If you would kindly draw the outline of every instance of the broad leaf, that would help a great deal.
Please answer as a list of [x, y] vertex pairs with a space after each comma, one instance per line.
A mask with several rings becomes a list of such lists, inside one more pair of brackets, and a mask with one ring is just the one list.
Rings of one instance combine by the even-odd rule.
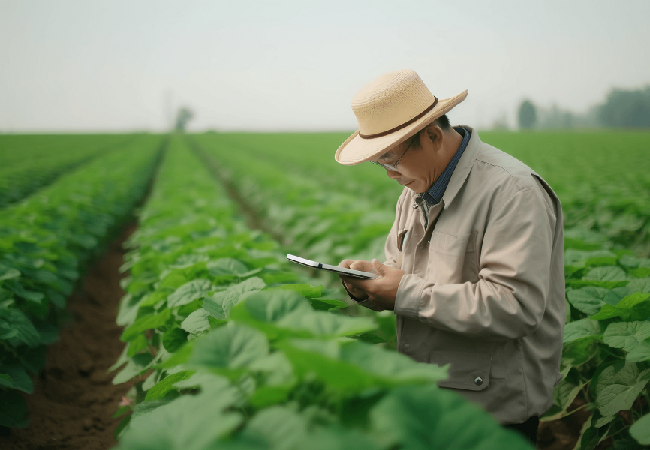
[[567, 344], [579, 339], [588, 338], [598, 339], [602, 338], [600, 330], [600, 326], [597, 321], [588, 319], [581, 319], [581, 320], [570, 322], [566, 324], [564, 330], [563, 343]]
[[207, 295], [210, 290], [214, 289], [214, 285], [209, 280], [203, 279], [195, 279], [184, 284], [171, 294], [167, 299], [168, 308], [171, 308], [188, 304]]
[[182, 371], [169, 375], [161, 381], [156, 384], [148, 390], [146, 396], [145, 401], [160, 399], [166, 396], [168, 392], [172, 391], [174, 388], [174, 384], [181, 381], [189, 379], [195, 372], [191, 371]]
[[372, 432], [376, 442], [381, 442], [384, 448], [397, 448], [412, 450], [426, 450], [434, 448], [474, 450], [533, 449], [518, 433], [504, 429], [488, 414], [463, 399], [456, 393], [438, 389], [433, 386], [423, 387], [403, 386], [392, 391], [371, 410], [371, 420]]
[[231, 407], [241, 403], [241, 395], [237, 389], [230, 387], [224, 388], [220, 386], [216, 388], [207, 388], [197, 396], [182, 396], [147, 413], [139, 414], [133, 418], [128, 429], [122, 435], [118, 449], [143, 450], [174, 450], [178, 449], [191, 450], [204, 450], [219, 439], [227, 435], [240, 425], [243, 418], [239, 413], [225, 412]]
[[229, 318], [231, 308], [252, 293], [264, 288], [265, 284], [263, 280], [257, 277], [253, 277], [235, 285], [229, 287], [225, 290], [217, 293], [205, 299], [203, 303], [203, 307], [212, 317], [222, 320]]
[[616, 305], [605, 305], [601, 308], [600, 312], [590, 318], [596, 320], [605, 320], [618, 317], [625, 321], [644, 320], [650, 317], [650, 294], [636, 293], [625, 297]]
[[13, 345], [24, 344], [30, 347], [35, 347], [42, 343], [41, 336], [27, 316], [19, 310], [15, 308], [10, 308], [6, 309], [0, 309], [0, 339], [4, 339], [16, 343]]
[[631, 293], [626, 287], [622, 288], [608, 289], [600, 287], [590, 287], [571, 290], [567, 293], [567, 297], [570, 303], [577, 309], [591, 316], [599, 312], [601, 307], [607, 304], [614, 305], [618, 303], [626, 295]]
[[635, 363], [627, 362], [619, 371], [613, 366], [609, 366], [602, 371], [597, 380], [596, 387], [596, 403], [603, 417], [612, 416], [622, 410], [630, 410], [634, 401], [639, 395], [650, 379], [650, 368], [640, 372]]
[[646, 414], [638, 420], [631, 426], [629, 431], [631, 436], [639, 443], [643, 445], [650, 445], [650, 414]]
[[187, 364], [194, 367], [204, 367], [212, 369], [235, 369], [247, 367], [256, 360], [265, 356], [269, 353], [269, 344], [264, 334], [248, 327], [231, 324], [211, 331], [196, 342], [191, 356]]
[[607, 328], [604, 334], [603, 339], [606, 344], [612, 347], [621, 348], [627, 352], [626, 360], [638, 362], [650, 359], [650, 344], [647, 340], [650, 336], [650, 322], [646, 321], [637, 321], [633, 322], [618, 322], [610, 324]]
[[138, 319], [129, 327], [125, 330], [120, 338], [122, 341], [127, 342], [133, 339], [141, 333], [149, 329], [156, 329], [166, 324], [171, 318], [171, 309], [165, 309], [158, 314], [154, 314], [142, 317]]
[[193, 312], [181, 323], [180, 327], [187, 332], [192, 335], [198, 335], [210, 329], [209, 319], [208, 321], [209, 313], [205, 309], [201, 308]]

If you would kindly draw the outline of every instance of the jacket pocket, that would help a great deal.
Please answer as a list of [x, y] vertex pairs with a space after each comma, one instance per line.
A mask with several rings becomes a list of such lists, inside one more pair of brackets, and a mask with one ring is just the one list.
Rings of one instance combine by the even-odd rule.
[[428, 362], [439, 365], [451, 364], [448, 368], [448, 378], [437, 383], [439, 387], [475, 391], [481, 391], [489, 387], [490, 381], [490, 375], [492, 359], [490, 354], [473, 352], [432, 351]]
[[430, 246], [437, 252], [449, 255], [462, 255], [466, 253], [475, 251], [475, 241], [476, 231], [469, 234], [458, 236], [453, 235], [442, 232], [441, 231], [433, 230], [431, 237]]
[[465, 235], [457, 236], [434, 230], [429, 245], [429, 269], [435, 280], [441, 283], [453, 283], [460, 284], [468, 281], [475, 282], [478, 280], [478, 266], [477, 253], [475, 248], [476, 244], [476, 231]]

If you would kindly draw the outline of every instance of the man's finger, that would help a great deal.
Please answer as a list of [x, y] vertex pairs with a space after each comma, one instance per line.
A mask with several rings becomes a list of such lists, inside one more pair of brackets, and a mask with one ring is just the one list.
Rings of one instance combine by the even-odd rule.
[[354, 261], [350, 266], [351, 269], [356, 270], [362, 271], [369, 272], [373, 271], [373, 266], [370, 262], [362, 260], [357, 260], [359, 261]]
[[355, 262], [353, 260], [349, 260], [347, 259], [345, 260], [344, 260], [339, 263], [339, 267], [344, 267], [342, 268], [350, 269], [350, 265]]

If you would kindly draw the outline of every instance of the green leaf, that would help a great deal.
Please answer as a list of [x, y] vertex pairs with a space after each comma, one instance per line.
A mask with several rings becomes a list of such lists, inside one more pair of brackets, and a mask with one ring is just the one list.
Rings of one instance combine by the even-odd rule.
[[590, 337], [598, 340], [602, 338], [600, 330], [600, 326], [597, 321], [588, 319], [582, 319], [580, 320], [571, 322], [566, 324], [564, 330], [563, 343], [566, 344], [570, 343], [576, 340]]
[[112, 382], [116, 385], [128, 381], [134, 377], [143, 373], [150, 368], [154, 360], [152, 355], [148, 353], [140, 353], [127, 360], [127, 364], [115, 376]]
[[210, 325], [208, 320], [209, 314], [205, 309], [201, 308], [191, 313], [181, 324], [180, 327], [187, 332], [192, 335], [197, 335], [202, 333], [210, 329]]
[[622, 410], [630, 410], [634, 401], [640, 394], [650, 379], [650, 368], [640, 372], [635, 363], [626, 362], [622, 368], [618, 371], [613, 365], [606, 368], [602, 371], [597, 380], [596, 387], [596, 404], [599, 409], [601, 414], [605, 417], [614, 415]]
[[335, 341], [307, 341], [294, 339], [290, 341], [280, 341], [276, 345], [287, 357], [292, 364], [297, 377], [301, 379], [315, 376], [327, 384], [329, 389], [350, 393], [359, 392], [374, 385], [377, 381], [375, 377], [368, 373], [356, 364], [341, 360], [339, 343]]
[[650, 317], [650, 294], [636, 293], [625, 297], [616, 305], [604, 305], [598, 314], [592, 316], [592, 319], [597, 320], [605, 320], [618, 317], [625, 321], [644, 320]]
[[205, 299], [203, 303], [203, 307], [212, 317], [222, 320], [229, 318], [231, 308], [249, 295], [264, 288], [265, 284], [263, 280], [257, 277], [253, 277], [237, 284], [229, 287], [225, 290], [217, 293]]
[[176, 449], [191, 450], [203, 450], [211, 447], [216, 441], [232, 432], [242, 423], [243, 418], [239, 413], [225, 412], [241, 403], [241, 395], [236, 388], [219, 386], [218, 388], [208, 387], [198, 395], [182, 396], [147, 413], [140, 414], [132, 418], [129, 428], [125, 430], [121, 438], [119, 448], [128, 449], [172, 450]]
[[319, 285], [315, 286], [307, 284], [286, 284], [281, 286], [270, 288], [267, 290], [279, 289], [292, 290], [297, 292], [306, 298], [311, 299], [316, 298], [321, 296], [323, 287]]
[[188, 366], [197, 367], [204, 367], [212, 369], [237, 369], [246, 367], [257, 359], [266, 356], [269, 352], [269, 344], [265, 336], [257, 330], [239, 325], [230, 324], [211, 331], [196, 342], [194, 349], [188, 361]]
[[636, 292], [638, 292], [650, 294], [650, 278], [645, 278], [641, 279], [635, 279], [630, 282], [627, 287]]
[[499, 450], [503, 449], [516, 450], [532, 450], [531, 446], [517, 433], [504, 429], [488, 414], [462, 398], [454, 392], [438, 389], [434, 386], [402, 386], [392, 391], [371, 410], [371, 423], [374, 440], [382, 443], [382, 448], [400, 448], [412, 450], [444, 449], [485, 450]]
[[188, 332], [180, 328], [175, 327], [167, 331], [163, 336], [163, 345], [166, 351], [170, 353], [174, 353], [180, 349], [188, 340]]
[[337, 337], [352, 336], [376, 330], [378, 325], [369, 317], [352, 317], [341, 315], [332, 314], [328, 312], [320, 311], [297, 311], [286, 315], [276, 323], [279, 327], [302, 331], [307, 331], [315, 336], [326, 337]]
[[128, 349], [127, 354], [130, 358], [134, 356], [141, 351], [147, 349], [149, 345], [149, 342], [144, 334], [138, 334], [128, 345]]
[[629, 277], [625, 274], [624, 270], [617, 266], [604, 266], [600, 267], [597, 267], [588, 272], [583, 278], [584, 280], [603, 281], [612, 281], [629, 280]]
[[7, 374], [4, 374], [0, 373], [0, 386], [8, 387], [9, 388], [13, 388], [14, 385], [12, 377]]
[[346, 308], [349, 306], [344, 302], [339, 300], [320, 298], [313, 298], [309, 300], [313, 309], [319, 311], [331, 311], [333, 310]]
[[14, 391], [10, 390], [0, 390], [0, 426], [11, 428], [26, 428], [28, 424], [28, 410], [25, 402], [21, 395]]
[[[33, 391], [33, 384], [31, 378], [22, 365], [17, 362], [8, 363], [3, 361], [0, 365], [0, 374], [8, 375], [8, 377], [12, 380], [10, 387], [13, 389], [20, 390], [30, 395]], [[9, 383], [8, 379], [5, 379], [4, 383]]]
[[26, 300], [37, 304], [41, 304], [45, 298], [45, 293], [31, 291], [26, 289], [22, 286], [16, 283], [12, 285], [10, 284], [8, 287], [14, 294]]
[[248, 272], [249, 270], [245, 264], [238, 260], [233, 258], [229, 258], [225, 257], [214, 261], [210, 261], [207, 265], [208, 270], [211, 275], [216, 277], [224, 275], [229, 275], [242, 276]]
[[20, 277], [21, 273], [19, 270], [4, 265], [0, 265], [0, 282], [4, 280], [12, 279]]
[[627, 352], [626, 360], [636, 362], [650, 360], [650, 342], [646, 341], [650, 336], [650, 322], [646, 321], [636, 321], [634, 322], [623, 322], [611, 323], [607, 328], [603, 336], [605, 344], [617, 348], [621, 348]]
[[172, 391], [174, 388], [174, 384], [180, 381], [189, 379], [195, 372], [191, 371], [181, 371], [176, 373], [169, 375], [148, 390], [145, 399], [146, 401], [160, 399], [166, 396], [168, 392]]
[[252, 295], [234, 309], [232, 313], [233, 319], [244, 322], [265, 332], [272, 338], [283, 336], [307, 337], [311, 336], [334, 337], [349, 336], [375, 330], [377, 326], [372, 319], [365, 317], [351, 317], [313, 310], [308, 300], [293, 291], [275, 290], [265, 290]]
[[600, 287], [583, 287], [583, 288], [571, 290], [567, 292], [567, 297], [570, 303], [577, 309], [589, 315], [593, 315], [599, 312], [602, 307], [606, 304], [615, 305], [626, 295], [631, 293], [628, 288], [623, 288], [607, 289]]
[[265, 385], [283, 385], [294, 384], [295, 378], [292, 365], [283, 352], [274, 352], [252, 362], [249, 366], [250, 370], [262, 372], [266, 375], [265, 380]]
[[284, 449], [288, 450], [292, 449], [309, 448], [301, 446], [300, 443], [306, 439], [308, 435], [308, 422], [303, 416], [283, 406], [271, 406], [261, 411], [253, 417], [242, 433], [243, 441], [261, 439], [273, 449]]
[[638, 420], [631, 426], [629, 431], [631, 436], [640, 444], [645, 445], [650, 445], [650, 414], [646, 414]]
[[10, 308], [6, 309], [0, 309], [0, 336], [4, 336], [3, 338], [17, 343], [23, 343], [32, 348], [41, 344], [41, 336], [27, 316], [19, 310], [15, 308]]
[[138, 335], [149, 329], [156, 329], [166, 324], [171, 318], [171, 309], [165, 309], [158, 314], [145, 316], [138, 319], [129, 327], [125, 330], [120, 338], [123, 342], [127, 342], [133, 339]]
[[195, 279], [184, 284], [173, 292], [174, 293], [168, 296], [167, 301], [168, 307], [171, 308], [188, 304], [203, 297], [207, 296], [208, 292], [214, 289], [214, 285], [209, 280], [203, 279]]

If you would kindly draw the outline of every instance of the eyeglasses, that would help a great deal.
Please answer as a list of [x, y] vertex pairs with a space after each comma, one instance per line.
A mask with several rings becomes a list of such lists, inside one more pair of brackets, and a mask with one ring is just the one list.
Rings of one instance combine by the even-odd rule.
[[376, 165], [378, 165], [382, 167], [387, 170], [398, 171], [399, 173], [399, 168], [398, 170], [397, 166], [399, 162], [418, 137], [418, 135], [416, 135], [411, 141], [404, 152], [402, 154], [394, 163], [386, 164], [388, 163], [381, 163], [377, 161], [369, 161]]

